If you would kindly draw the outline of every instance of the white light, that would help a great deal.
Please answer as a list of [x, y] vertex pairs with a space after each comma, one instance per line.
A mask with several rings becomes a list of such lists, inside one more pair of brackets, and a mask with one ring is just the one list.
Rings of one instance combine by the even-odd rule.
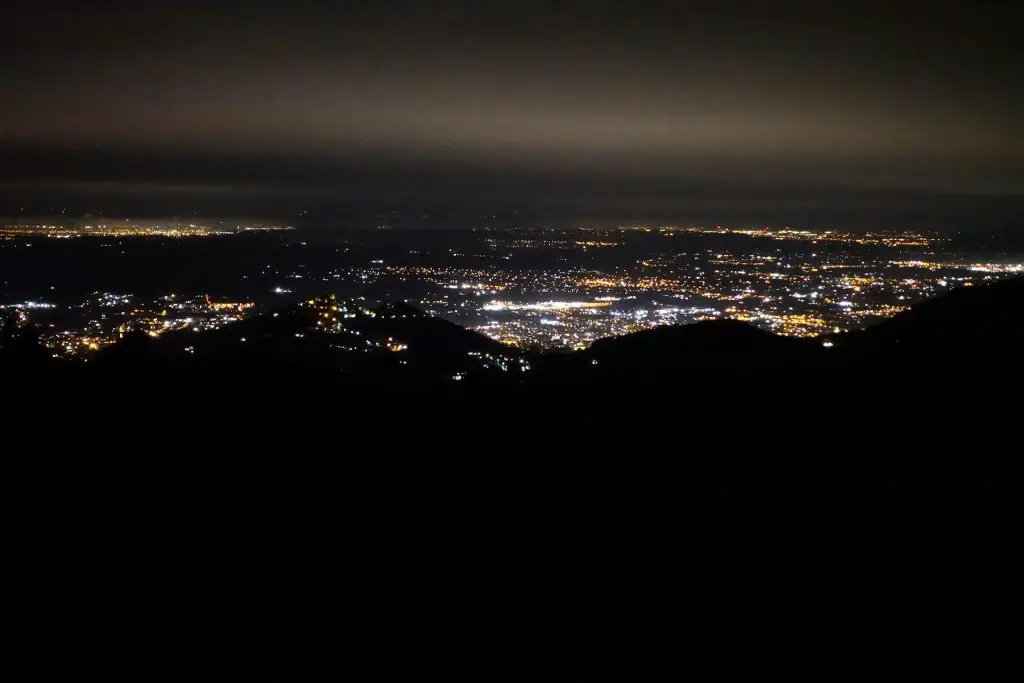
[[520, 304], [508, 302], [496, 301], [483, 305], [482, 310], [489, 311], [512, 310], [528, 310], [547, 311], [593, 307], [599, 305], [591, 302], [567, 301], [549, 301], [532, 304]]

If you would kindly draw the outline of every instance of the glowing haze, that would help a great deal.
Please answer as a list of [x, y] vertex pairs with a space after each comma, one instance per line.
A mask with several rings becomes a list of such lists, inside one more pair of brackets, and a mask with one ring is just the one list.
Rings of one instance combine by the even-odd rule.
[[671, 195], [674, 182], [743, 182], [745, 187], [818, 184], [845, 188], [918, 190], [1019, 195], [1024, 189], [1024, 88], [1019, 87], [1021, 11], [1015, 3], [859, 2], [736, 2], [616, 3], [593, 0], [586, 2], [498, 2], [250, 3], [165, 2], [23, 3], [9, 13], [2, 51], [0, 142], [6, 183], [85, 182], [213, 184], [345, 182], [361, 169], [372, 169], [393, 186], [394, 178], [459, 177], [490, 173], [527, 188], [561, 173], [597, 178], [595, 193], [650, 181]]

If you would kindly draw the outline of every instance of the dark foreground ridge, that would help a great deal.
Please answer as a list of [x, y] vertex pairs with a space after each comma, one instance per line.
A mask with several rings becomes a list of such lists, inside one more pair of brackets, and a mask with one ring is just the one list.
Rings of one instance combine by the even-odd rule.
[[996, 672], [1019, 645], [1005, 624], [1015, 612], [1005, 587], [1015, 585], [1021, 568], [1014, 543], [1019, 510], [1020, 310], [1024, 281], [955, 291], [863, 332], [810, 341], [775, 337], [734, 321], [662, 329], [596, 343], [584, 353], [524, 355], [402, 305], [371, 310], [329, 299], [189, 339], [189, 352], [172, 337], [127, 339], [87, 366], [52, 365], [28, 335], [5, 332], [3, 358], [5, 409], [2, 490], [7, 586], [4, 603], [15, 651], [38, 678], [314, 679], [333, 674], [371, 680], [603, 680], [765, 677], [864, 680], [883, 672], [901, 675]]

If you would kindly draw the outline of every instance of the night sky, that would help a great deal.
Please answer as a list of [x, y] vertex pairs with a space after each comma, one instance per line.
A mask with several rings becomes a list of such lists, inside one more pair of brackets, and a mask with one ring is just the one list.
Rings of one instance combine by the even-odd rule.
[[6, 195], [115, 192], [244, 195], [384, 200], [576, 201], [589, 205], [690, 202], [857, 201], [857, 196], [995, 196], [1012, 203], [1024, 195], [1024, 89], [1021, 85], [1024, 10], [1013, 2], [657, 2], [486, 2], [232, 3], [128, 0], [121, 2], [20, 2], [4, 16], [0, 80], [0, 184]]

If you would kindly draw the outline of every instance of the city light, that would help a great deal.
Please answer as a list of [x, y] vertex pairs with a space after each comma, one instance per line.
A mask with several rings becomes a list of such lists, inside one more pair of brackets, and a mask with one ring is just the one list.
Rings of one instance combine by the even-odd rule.
[[[20, 325], [39, 325], [41, 341], [59, 357], [85, 358], [135, 331], [163, 340], [182, 330], [200, 334], [265, 313], [278, 320], [284, 295], [296, 293], [303, 307], [317, 311], [309, 327], [288, 333], [295, 340], [311, 340], [322, 334], [359, 337], [358, 342], [335, 341], [336, 349], [378, 349], [405, 357], [409, 351], [408, 339], [373, 337], [363, 323], [383, 316], [376, 306], [389, 300], [389, 292], [402, 290], [405, 303], [427, 316], [448, 320], [517, 350], [583, 349], [598, 339], [624, 335], [656, 327], [728, 319], [742, 321], [780, 336], [813, 337], [862, 328], [945, 292], [1024, 273], [1024, 259], [967, 259], [946, 239], [918, 232], [845, 233], [840, 231], [757, 228], [640, 227], [584, 230], [493, 230], [461, 236], [464, 246], [426, 260], [427, 249], [409, 249], [410, 259], [345, 256], [353, 247], [323, 246], [332, 257], [316, 265], [276, 259], [272, 248], [256, 269], [237, 274], [249, 294], [243, 297], [182, 290], [151, 297], [132, 294], [140, 283], [124, 281], [122, 291], [84, 293], [78, 301], [51, 302], [52, 286], [32, 297], [0, 302], [0, 309], [17, 313]], [[29, 236], [99, 238], [115, 236], [144, 240], [203, 238], [230, 240], [247, 230], [242, 226], [135, 222], [71, 227], [53, 225], [11, 226], [0, 229], [0, 244]], [[606, 264], [582, 256], [583, 248], [616, 256]], [[369, 295], [348, 298], [323, 293], [354, 288]], [[499, 367], [500, 361], [481, 359], [489, 367]], [[300, 243], [312, 255], [313, 241]], [[268, 238], [280, 228], [265, 228]], [[274, 284], [284, 279], [295, 285]]]

